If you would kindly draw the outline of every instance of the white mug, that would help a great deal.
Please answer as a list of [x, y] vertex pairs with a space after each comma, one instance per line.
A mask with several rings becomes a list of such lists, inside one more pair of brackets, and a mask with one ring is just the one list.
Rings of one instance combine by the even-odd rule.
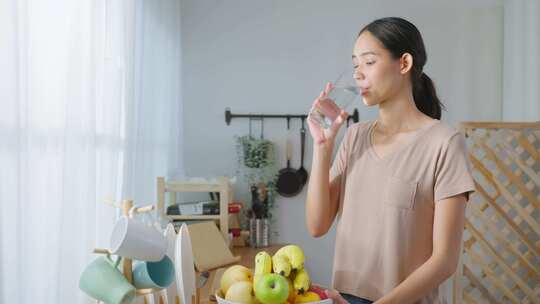
[[167, 242], [165, 237], [153, 227], [148, 226], [145, 224], [132, 218], [123, 216], [116, 223], [110, 238], [110, 249], [113, 254], [137, 260], [156, 262], [162, 260], [167, 250]]

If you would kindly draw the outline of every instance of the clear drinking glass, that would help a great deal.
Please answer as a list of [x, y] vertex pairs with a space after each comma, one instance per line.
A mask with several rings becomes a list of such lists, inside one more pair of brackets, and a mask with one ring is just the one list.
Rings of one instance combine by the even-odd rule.
[[342, 73], [333, 84], [333, 87], [325, 98], [321, 99], [318, 107], [314, 107], [309, 114], [311, 120], [323, 128], [326, 129], [330, 127], [335, 119], [339, 116], [341, 110], [347, 111], [350, 106], [357, 100], [360, 95], [360, 90], [356, 84], [353, 75], [353, 69], [348, 69]]

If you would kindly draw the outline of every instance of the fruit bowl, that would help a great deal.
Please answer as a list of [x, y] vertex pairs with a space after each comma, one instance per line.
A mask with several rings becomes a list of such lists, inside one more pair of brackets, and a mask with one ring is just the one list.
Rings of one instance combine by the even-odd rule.
[[312, 284], [308, 271], [305, 266], [305, 256], [303, 250], [297, 245], [287, 245], [282, 247], [272, 256], [265, 251], [258, 252], [255, 257], [254, 270], [243, 265], [232, 265], [223, 272], [219, 280], [220, 288], [215, 291], [214, 297], [218, 304], [259, 304], [263, 303], [296, 304], [332, 304], [332, 300], [328, 298], [320, 285]]
[[[223, 298], [222, 297], [221, 292], [216, 292], [215, 296], [218, 304], [241, 304], [243, 303], [233, 302], [229, 301]], [[322, 300], [314, 302], [309, 302], [309, 303], [310, 304], [333, 304], [332, 299], [326, 299]], [[308, 304], [308, 303], [303, 303], [304, 304]]]

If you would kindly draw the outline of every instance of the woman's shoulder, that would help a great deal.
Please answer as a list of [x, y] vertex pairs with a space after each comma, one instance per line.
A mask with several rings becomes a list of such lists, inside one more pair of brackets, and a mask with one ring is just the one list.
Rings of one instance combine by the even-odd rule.
[[348, 127], [347, 131], [350, 135], [355, 136], [361, 135], [367, 132], [372, 124], [373, 124], [374, 120], [365, 120], [367, 121], [362, 121], [354, 123]]
[[459, 130], [455, 127], [447, 123], [442, 121], [437, 121], [433, 127], [427, 133], [424, 137], [430, 141], [439, 145], [446, 145], [454, 138], [462, 136]]
[[357, 122], [348, 126], [346, 131], [343, 137], [343, 142], [348, 146], [352, 148], [359, 144], [365, 142], [361, 139], [368, 135], [368, 131], [373, 122], [374, 121], [360, 121], [362, 122]]

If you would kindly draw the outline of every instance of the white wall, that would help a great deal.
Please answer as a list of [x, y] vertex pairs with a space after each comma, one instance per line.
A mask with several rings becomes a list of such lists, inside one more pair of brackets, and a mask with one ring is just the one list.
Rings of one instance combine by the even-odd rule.
[[[355, 37], [362, 26], [377, 18], [387, 16], [402, 16], [415, 23], [423, 34], [428, 53], [428, 62], [425, 70], [435, 81], [441, 98], [449, 110], [442, 116], [451, 123], [464, 120], [500, 120], [502, 99], [502, 7], [494, 1], [459, 1], [451, 3], [440, 1], [306, 1], [235, 1], [185, 0], [181, 2], [182, 36], [182, 70], [183, 88], [186, 174], [190, 176], [209, 176], [234, 173], [236, 168], [234, 136], [247, 134], [248, 120], [234, 119], [229, 127], [224, 123], [224, 108], [230, 106], [233, 112], [251, 113], [306, 113], [312, 101], [327, 81], [331, 81], [342, 69], [350, 64], [350, 55]], [[305, 189], [300, 195], [290, 199], [279, 198], [276, 203], [275, 241], [300, 244], [307, 252], [307, 264], [316, 283], [328, 284], [330, 280], [335, 231], [334, 227], [324, 238], [316, 239], [309, 236], [305, 227], [304, 212]], [[285, 165], [284, 145], [287, 134], [285, 120], [265, 121], [265, 137], [276, 142], [279, 168]], [[293, 121], [291, 130], [295, 145], [293, 167], [299, 167], [299, 121]], [[248, 201], [246, 185], [236, 185], [237, 198]], [[361, 119], [373, 118], [377, 111], [360, 106]], [[306, 168], [310, 169], [312, 143], [309, 137]]]
[[534, 0], [506, 0], [504, 4], [504, 68], [504, 86], [503, 121], [540, 121], [540, 72], [540, 59], [538, 55], [540, 51], [540, 1]]

